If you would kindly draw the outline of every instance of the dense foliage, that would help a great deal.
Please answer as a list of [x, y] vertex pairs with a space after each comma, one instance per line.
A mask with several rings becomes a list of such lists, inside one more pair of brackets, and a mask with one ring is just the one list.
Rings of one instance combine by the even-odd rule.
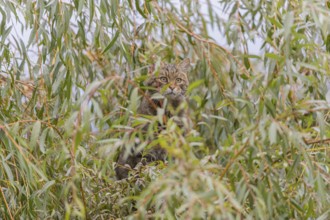
[[[121, 217], [139, 218], [190, 219], [194, 218], [213, 219], [330, 219], [330, 214], [330, 145], [330, 18], [330, 4], [325, 1], [308, 0], [242, 1], [184, 0], [180, 1], [160, 0], [87, 0], [0, 0], [0, 219], [69, 219], [73, 217], [93, 219], [105, 219]], [[118, 154], [118, 148], [133, 145], [137, 125], [149, 120], [156, 122], [160, 117], [145, 119], [135, 113], [144, 88], [143, 83], [151, 64], [159, 65], [160, 61], [176, 62], [188, 56], [193, 63], [188, 94], [190, 116], [194, 125], [193, 130], [184, 135], [171, 121], [155, 142], [141, 146], [161, 144], [176, 160], [137, 167], [128, 180], [116, 181], [114, 173], [114, 162]]]

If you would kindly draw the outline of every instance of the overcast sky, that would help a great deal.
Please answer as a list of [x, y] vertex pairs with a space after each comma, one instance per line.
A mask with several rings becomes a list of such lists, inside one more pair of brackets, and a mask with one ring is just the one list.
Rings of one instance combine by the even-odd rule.
[[[23, 33], [21, 33], [22, 27], [20, 23], [16, 22], [15, 23], [15, 19], [12, 19], [12, 21], [14, 28], [11, 34], [15, 36], [19, 36], [26, 44], [28, 40], [31, 32], [31, 30], [27, 29], [25, 29]], [[212, 29], [210, 25], [208, 25], [209, 33], [210, 37], [211, 37], [218, 43], [222, 46], [224, 46], [228, 48], [228, 46], [222, 36], [218, 29]], [[226, 20], [228, 20], [228, 14], [224, 11], [222, 10], [221, 5], [218, 1], [211, 1], [214, 6], [216, 6], [212, 9], [217, 12], [218, 15], [222, 18]], [[256, 40], [255, 44], [251, 42], [249, 44], [249, 49], [250, 53], [255, 54], [259, 54], [260, 52], [261, 40]], [[201, 9], [202, 13], [206, 14], [207, 15], [208, 14], [208, 10], [206, 0], [201, 0], [200, 2], [202, 6]], [[180, 1], [181, 0], [172, 0], [173, 3], [179, 7]], [[19, 13], [18, 14], [21, 20], [24, 20], [23, 16]], [[69, 0], [66, 1], [70, 2]], [[1, 18], [1, 13], [0, 16]]]

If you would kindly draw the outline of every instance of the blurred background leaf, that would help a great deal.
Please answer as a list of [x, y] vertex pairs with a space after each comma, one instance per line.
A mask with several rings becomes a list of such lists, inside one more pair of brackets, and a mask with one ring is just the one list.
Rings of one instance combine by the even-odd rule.
[[[330, 197], [329, 150], [330, 139], [329, 119], [330, 61], [329, 48], [329, 3], [321, 1], [226, 1], [194, 0], [174, 1], [66, 0], [6, 1], [0, 0], [0, 201], [0, 218], [7, 219], [68, 219], [72, 218], [93, 219], [125, 218], [204, 219], [294, 219], [329, 218]], [[160, 143], [177, 160], [136, 167], [126, 181], [115, 180], [114, 167], [119, 148], [134, 146], [135, 136], [140, 134], [139, 127], [147, 121], [157, 125], [157, 118], [140, 118], [136, 112], [150, 65], [166, 62], [176, 62], [188, 56], [192, 62], [188, 92], [188, 106], [194, 127], [186, 136], [171, 122], [159, 138], [151, 143], [141, 139], [141, 148]], [[150, 129], [147, 135], [153, 135], [154, 131]]]

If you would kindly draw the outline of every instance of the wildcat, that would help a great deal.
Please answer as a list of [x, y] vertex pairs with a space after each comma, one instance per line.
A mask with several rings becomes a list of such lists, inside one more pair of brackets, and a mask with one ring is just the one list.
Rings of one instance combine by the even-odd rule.
[[[154, 94], [161, 94], [166, 100], [167, 104], [165, 107], [165, 111], [164, 116], [168, 118], [172, 118], [180, 128], [184, 125], [180, 119], [186, 117], [185, 111], [182, 106], [186, 99], [185, 94], [189, 84], [187, 75], [190, 68], [190, 61], [188, 57], [178, 64], [173, 64], [161, 63], [157, 76], [152, 69], [152, 74], [146, 82], [145, 85], [149, 88], [144, 95], [138, 109], [138, 114], [149, 115], [157, 115], [157, 108], [163, 108], [164, 100], [158, 98], [154, 98]], [[127, 153], [125, 146], [120, 152], [115, 170], [117, 179], [122, 179], [127, 178], [130, 169], [135, 167], [139, 162], [143, 162], [144, 164], [159, 160], [164, 161], [167, 155], [167, 152], [159, 146], [155, 146], [149, 151], [147, 155], [143, 156], [142, 152], [135, 152], [135, 148], [131, 150], [130, 154]], [[145, 131], [148, 130], [148, 124], [141, 129]], [[128, 164], [131, 167], [127, 167]]]

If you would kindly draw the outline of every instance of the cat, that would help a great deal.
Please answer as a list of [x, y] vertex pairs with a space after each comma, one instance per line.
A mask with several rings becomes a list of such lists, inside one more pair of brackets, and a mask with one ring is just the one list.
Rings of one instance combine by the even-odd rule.
[[[182, 107], [182, 105], [186, 100], [185, 94], [189, 85], [188, 74], [190, 67], [190, 59], [186, 58], [178, 64], [173, 64], [161, 63], [159, 69], [158, 76], [152, 68], [150, 72], [152, 72], [145, 84], [149, 88], [143, 96], [142, 100], [138, 109], [137, 114], [157, 116], [157, 108], [164, 108], [163, 104], [166, 102], [167, 104], [165, 108], [164, 118], [173, 118], [179, 127], [183, 127], [183, 123], [180, 119], [187, 117], [185, 111]], [[166, 150], [165, 150], [159, 146], [153, 146], [147, 154], [143, 156], [143, 152], [135, 152], [136, 149], [131, 149], [130, 154], [126, 153], [127, 150], [124, 146], [119, 155], [115, 169], [116, 175], [119, 180], [127, 178], [129, 170], [135, 167], [139, 162], [143, 162], [145, 164], [155, 161], [165, 161], [167, 154]], [[164, 99], [154, 98], [157, 93], [165, 97], [166, 101]], [[146, 132], [149, 128], [148, 124], [141, 129]]]

